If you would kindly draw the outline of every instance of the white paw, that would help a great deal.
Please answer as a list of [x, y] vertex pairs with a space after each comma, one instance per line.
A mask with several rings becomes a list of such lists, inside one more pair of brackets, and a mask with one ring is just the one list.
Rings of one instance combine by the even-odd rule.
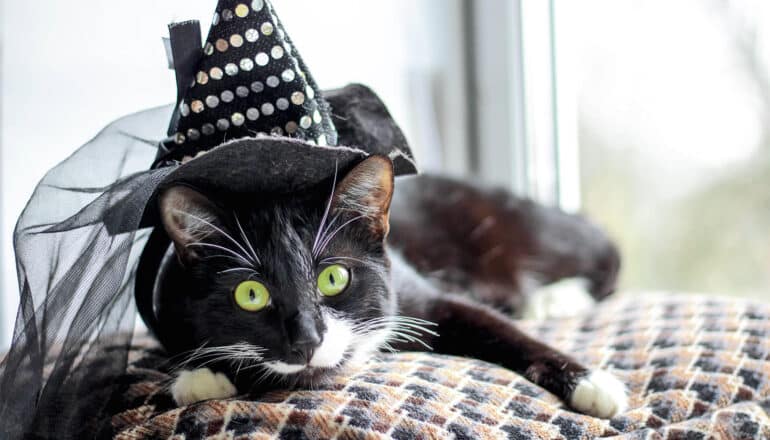
[[583, 278], [569, 278], [544, 286], [536, 290], [529, 295], [522, 315], [524, 319], [535, 319], [564, 318], [577, 316], [593, 308], [596, 302], [588, 290], [588, 281]]
[[220, 399], [232, 397], [236, 395], [237, 391], [235, 387], [223, 373], [214, 373], [208, 368], [202, 368], [194, 370], [187, 370], [180, 372], [171, 387], [171, 392], [174, 400], [178, 406], [183, 406], [205, 400], [214, 399]]
[[625, 385], [612, 374], [604, 371], [591, 371], [587, 377], [579, 380], [572, 394], [570, 401], [571, 407], [585, 414], [607, 419], [625, 411], [628, 405], [628, 401], [626, 393]]

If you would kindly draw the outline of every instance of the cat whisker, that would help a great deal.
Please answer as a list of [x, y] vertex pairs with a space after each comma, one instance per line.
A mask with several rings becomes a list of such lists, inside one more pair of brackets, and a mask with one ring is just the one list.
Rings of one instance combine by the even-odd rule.
[[396, 330], [391, 330], [391, 333], [398, 336], [399, 337], [405, 339], [410, 342], [421, 342], [421, 340], [411, 335], [403, 333], [403, 332]]
[[394, 353], [398, 351], [393, 347], [390, 345], [388, 341], [386, 341], [382, 343], [379, 348], [387, 351], [390, 353]]
[[332, 183], [331, 193], [328, 199], [323, 216], [322, 216], [315, 239], [313, 244], [312, 251], [312, 255], [317, 256], [316, 252], [319, 241], [323, 233], [331, 206], [336, 186], [337, 177], [338, 169], [338, 164], [339, 163], [335, 162], [335, 169], [333, 178]]
[[436, 336], [440, 336], [434, 331], [425, 327], [427, 326], [437, 326], [436, 323], [418, 318], [409, 317], [401, 316], [394, 316], [392, 317], [386, 317], [382, 318], [379, 322], [396, 324], [412, 328], [431, 335]]
[[253, 265], [253, 262], [250, 261], [231, 249], [221, 246], [209, 243], [197, 242], [193, 242], [195, 243], [190, 243], [185, 246], [188, 247], [197, 246], [204, 247], [208, 247], [224, 251], [230, 253], [234, 257], [248, 265]]
[[[252, 388], [257, 385], [261, 383], [269, 377], [272, 372], [268, 368], [263, 365], [260, 364], [253, 367], [260, 367], [263, 368], [262, 374], [254, 380], [254, 382], [252, 386]], [[249, 369], [252, 368], [252, 367], [248, 367], [245, 369]]]
[[256, 275], [260, 273], [252, 268], [240, 267], [235, 267], [237, 268], [233, 268], [224, 270], [217, 272], [218, 274], [231, 273], [229, 272], [244, 271], [251, 272]]
[[432, 330], [425, 328], [425, 326], [437, 326], [436, 323], [418, 318], [397, 315], [395, 316], [387, 316], [364, 321], [359, 323], [354, 326], [354, 330], [360, 327], [364, 327], [378, 325], [397, 324], [402, 325], [416, 329], [434, 336], [438, 336], [439, 335]]
[[419, 338], [419, 334], [416, 335], [403, 332], [403, 329], [396, 328], [389, 330], [389, 336], [386, 340], [386, 342], [390, 342], [415, 343], [420, 345], [426, 348], [427, 350], [432, 351], [432, 347], [426, 342]]
[[243, 362], [246, 361], [258, 361], [262, 359], [261, 355], [256, 357], [248, 356], [235, 356], [231, 354], [222, 353], [218, 355], [212, 355], [213, 357], [202, 362], [196, 364], [196, 368], [203, 368], [209, 365], [216, 363], [227, 361], [232, 364], [237, 361]]
[[329, 236], [324, 238], [316, 255], [316, 256], [321, 254], [331, 241], [343, 228], [356, 221], [362, 219], [366, 217], [366, 215], [359, 215], [347, 221], [333, 231]]
[[260, 260], [258, 257], [243, 228], [236, 213], [233, 213], [236, 223], [239, 229], [240, 234], [242, 238], [248, 247], [254, 260], [257, 264], [261, 264]]
[[336, 225], [337, 221], [342, 213], [336, 213], [324, 226], [321, 232], [321, 237], [317, 247], [313, 250], [313, 255], [316, 259], [321, 252], [321, 244], [327, 237], [329, 232], [334, 225]]
[[[168, 359], [165, 363], [174, 363], [178, 359], [188, 355], [194, 356], [204, 348], [208, 342], [207, 340], [199, 347], [195, 349], [182, 352], [175, 355]], [[178, 370], [180, 366], [185, 364], [189, 361], [185, 359], [185, 361], [175, 367], [170, 370], [174, 372]]]
[[[221, 234], [230, 241], [234, 244], [246, 255], [249, 253], [244, 249], [242, 245], [229, 234], [223, 230], [212, 223], [205, 219], [184, 211], [177, 210], [175, 211], [182, 214], [197, 220], [202, 223], [210, 227]], [[247, 264], [258, 264], [258, 261], [249, 261], [248, 262], [249, 258], [245, 258], [241, 255], [229, 249], [228, 250], [240, 256], [246, 260]]]
[[217, 258], [221, 258], [230, 259], [236, 261], [240, 264], [244, 263], [243, 262], [242, 258], [235, 257], [231, 255], [219, 254], [214, 254], [216, 255], [212, 255], [204, 257], [205, 260]]
[[362, 338], [367, 338], [373, 331], [386, 330], [389, 336], [383, 345], [391, 341], [395, 342], [414, 343], [421, 345], [427, 349], [432, 350], [431, 346], [420, 338], [426, 335], [439, 336], [435, 331], [425, 328], [426, 325], [436, 325], [435, 323], [417, 318], [398, 316], [392, 316], [377, 318], [372, 320], [361, 322], [353, 326], [352, 332]]
[[422, 336], [423, 333], [406, 327], [402, 327], [396, 326], [395, 329], [406, 334], [411, 335], [417, 337]]
[[399, 327], [405, 330], [409, 328], [409, 331], [417, 332], [419, 334], [426, 334], [437, 337], [440, 335], [437, 332], [415, 324], [401, 322]]
[[321, 264], [331, 263], [337, 261], [353, 261], [365, 266], [372, 266], [370, 267], [376, 266], [375, 263], [365, 261], [357, 258], [352, 257], [338, 256], [333, 257], [327, 257], [320, 261]]
[[264, 367], [266, 368], [264, 364], [266, 364], [265, 363], [264, 359], [262, 362], [256, 363], [252, 365], [247, 366], [243, 368], [243, 371], [245, 371], [257, 368]]
[[257, 386], [263, 382], [270, 380], [274, 382], [283, 380], [286, 378], [281, 376], [277, 373], [262, 363], [244, 368], [246, 370], [253, 368], [257, 368], [261, 367], [263, 369], [261, 374], [255, 379], [250, 388], [249, 391], [253, 390]]
[[198, 348], [181, 354], [182, 355], [192, 352], [185, 360], [177, 365], [172, 371], [176, 372], [187, 367], [191, 363], [195, 362], [197, 368], [202, 368], [216, 362], [229, 360], [232, 361], [261, 361], [263, 358], [262, 354], [266, 351], [264, 348], [247, 343], [239, 343], [226, 346], [205, 347], [205, 344]]

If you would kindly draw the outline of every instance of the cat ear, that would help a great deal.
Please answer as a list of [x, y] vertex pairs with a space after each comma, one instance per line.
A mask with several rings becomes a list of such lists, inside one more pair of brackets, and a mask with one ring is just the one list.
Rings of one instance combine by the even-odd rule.
[[371, 156], [356, 166], [338, 183], [334, 193], [334, 209], [349, 211], [365, 216], [370, 220], [370, 226], [373, 232], [384, 238], [387, 234], [389, 229], [389, 212], [394, 186], [393, 165], [389, 158], [382, 156]]
[[201, 241], [211, 234], [217, 231], [215, 224], [221, 216], [221, 210], [204, 195], [186, 186], [174, 186], [164, 191], [159, 198], [161, 219], [165, 229], [174, 244], [177, 254], [182, 261], [188, 262], [198, 257], [195, 247], [190, 245]]

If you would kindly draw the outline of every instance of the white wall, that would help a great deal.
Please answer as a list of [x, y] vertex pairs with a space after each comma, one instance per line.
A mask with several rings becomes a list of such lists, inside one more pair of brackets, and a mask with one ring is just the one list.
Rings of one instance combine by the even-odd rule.
[[[0, 241], [1, 283], [0, 348], [8, 343], [17, 304], [17, 287], [11, 240], [13, 225], [33, 189], [44, 173], [112, 120], [133, 111], [171, 102], [175, 98], [174, 74], [167, 69], [161, 38], [169, 21], [196, 18], [201, 20], [205, 36], [216, 1], [212, 0], [115, 1], [111, 0], [83, 0], [76, 2], [50, 0], [26, 1], [2, 0], [2, 124], [0, 128]], [[274, 5], [320, 86], [327, 89], [355, 81], [368, 84], [378, 91], [417, 149], [418, 158], [428, 168], [440, 167], [439, 140], [454, 146], [463, 137], [459, 125], [452, 120], [462, 115], [461, 75], [458, 40], [459, 0], [393, 0], [382, 2], [351, 0], [274, 0]], [[463, 163], [449, 163], [450, 168], [461, 171]], [[435, 116], [434, 107], [445, 109]]]

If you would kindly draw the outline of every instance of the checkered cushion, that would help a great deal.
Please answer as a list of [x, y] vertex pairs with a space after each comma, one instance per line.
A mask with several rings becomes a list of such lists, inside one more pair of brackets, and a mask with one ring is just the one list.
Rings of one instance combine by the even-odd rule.
[[554, 396], [512, 372], [477, 360], [421, 353], [389, 354], [338, 377], [330, 384], [311, 391], [275, 392], [267, 395], [206, 402], [176, 409], [167, 391], [170, 376], [160, 366], [165, 360], [157, 349], [143, 342], [136, 345], [126, 393], [111, 422], [121, 439], [169, 437], [176, 439], [207, 438], [263, 439], [270, 438], [412, 439], [455, 438], [530, 439], [582, 439], [613, 436], [632, 439], [770, 438], [770, 325], [770, 306], [726, 299], [651, 296], [639, 298], [619, 298], [603, 303], [592, 314], [576, 319], [520, 322], [527, 331], [573, 355], [589, 365], [609, 369], [626, 383], [631, 395], [630, 410], [610, 421], [572, 413]]

